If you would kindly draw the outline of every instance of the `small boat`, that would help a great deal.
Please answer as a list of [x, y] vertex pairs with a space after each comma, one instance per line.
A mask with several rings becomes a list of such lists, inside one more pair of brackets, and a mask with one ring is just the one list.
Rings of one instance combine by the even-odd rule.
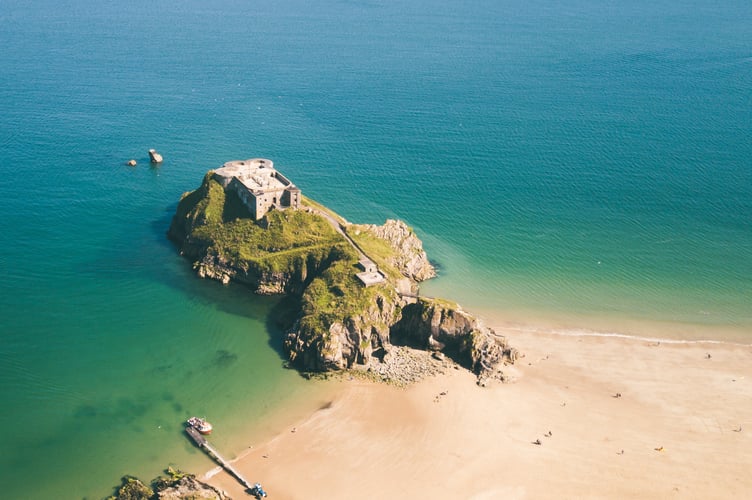
[[204, 419], [195, 416], [190, 418], [186, 422], [187, 425], [195, 429], [200, 433], [206, 435], [210, 434], [213, 428], [212, 424]]

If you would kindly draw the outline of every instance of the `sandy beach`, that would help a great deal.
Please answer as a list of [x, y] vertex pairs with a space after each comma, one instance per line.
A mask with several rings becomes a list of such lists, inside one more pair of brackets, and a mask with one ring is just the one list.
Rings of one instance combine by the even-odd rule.
[[[453, 370], [404, 389], [354, 379], [341, 382], [341, 389], [330, 403], [263, 442], [253, 443], [235, 464], [251, 481], [261, 481], [272, 499], [433, 498], [504, 499], [577, 498], [744, 498], [752, 489], [752, 346], [726, 343], [676, 343], [649, 339], [508, 332], [498, 329], [526, 356], [508, 371], [515, 381], [483, 388], [476, 386], [474, 376], [465, 370]], [[247, 498], [239, 484], [221, 471], [208, 480], [235, 498]]]

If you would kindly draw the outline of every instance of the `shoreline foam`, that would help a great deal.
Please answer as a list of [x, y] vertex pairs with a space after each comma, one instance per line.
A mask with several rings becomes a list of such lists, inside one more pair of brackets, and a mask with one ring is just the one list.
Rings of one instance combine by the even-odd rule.
[[672, 342], [727, 343], [733, 345], [752, 345], [752, 328], [743, 325], [690, 323], [686, 322], [627, 318], [620, 316], [585, 316], [569, 315], [565, 316], [547, 311], [515, 311], [510, 314], [486, 309], [477, 310], [477, 316], [486, 323], [493, 325], [498, 331], [544, 334], [599, 336], [642, 339], [651, 341]]
[[694, 344], [713, 344], [746, 347], [752, 346], [752, 342], [748, 343], [737, 342], [726, 340], [698, 339], [678, 339], [667, 337], [648, 337], [623, 333], [611, 332], [599, 332], [584, 330], [548, 330], [544, 331], [533, 328], [528, 329], [524, 328], [506, 328], [506, 332], [514, 332], [545, 335], [557, 335], [565, 337], [591, 337], [614, 338], [629, 340], [648, 342], [656, 342], [664, 344], [685, 344], [689, 345]]

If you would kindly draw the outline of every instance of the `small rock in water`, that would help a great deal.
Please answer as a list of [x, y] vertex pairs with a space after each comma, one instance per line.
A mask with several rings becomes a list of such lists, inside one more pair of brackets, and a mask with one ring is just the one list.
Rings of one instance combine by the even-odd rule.
[[162, 163], [163, 159], [162, 155], [158, 153], [155, 149], [150, 149], [149, 152], [150, 161], [155, 164], [158, 163]]
[[129, 166], [135, 166], [137, 165], [137, 161], [134, 159], [132, 159], [127, 162], [128, 167]]

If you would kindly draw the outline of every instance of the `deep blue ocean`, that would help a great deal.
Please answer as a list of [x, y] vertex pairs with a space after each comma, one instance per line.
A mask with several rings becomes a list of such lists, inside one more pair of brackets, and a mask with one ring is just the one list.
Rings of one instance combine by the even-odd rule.
[[[197, 187], [206, 171], [234, 158], [268, 157], [307, 194], [354, 222], [382, 223], [386, 218], [403, 218], [419, 233], [441, 276], [423, 286], [424, 293], [446, 297], [513, 327], [752, 342], [752, 5], [749, 1], [483, 0], [164, 1], [0, 0], [0, 429], [0, 486], [8, 499], [102, 498], [126, 472], [152, 478], [170, 463], [199, 473], [212, 465], [181, 436], [181, 420], [193, 414], [208, 416], [218, 430], [214, 442], [231, 457], [249, 446], [249, 422], [272, 432], [271, 416], [326, 390], [282, 368], [279, 335], [266, 319], [276, 299], [253, 296], [245, 288], [200, 280], [164, 236], [181, 193]], [[156, 148], [166, 159], [159, 168], [148, 165], [147, 149]]]

